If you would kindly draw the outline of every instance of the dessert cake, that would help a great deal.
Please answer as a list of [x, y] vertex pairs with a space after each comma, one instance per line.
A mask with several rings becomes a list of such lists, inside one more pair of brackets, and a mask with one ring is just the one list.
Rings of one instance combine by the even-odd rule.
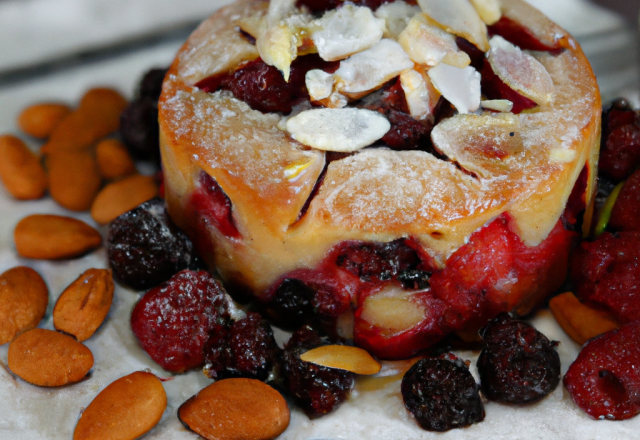
[[601, 107], [597, 84], [588, 62], [574, 39], [523, 0], [477, 1], [339, 2], [241, 0], [222, 9], [201, 24], [180, 50], [166, 77], [159, 106], [160, 136], [167, 206], [173, 221], [188, 233], [210, 267], [217, 270], [233, 294], [255, 296], [274, 318], [285, 324], [312, 319], [334, 329], [377, 356], [388, 359], [409, 357], [456, 331], [463, 337], [502, 311], [526, 314], [565, 280], [568, 254], [582, 210], [587, 228], [595, 186]]

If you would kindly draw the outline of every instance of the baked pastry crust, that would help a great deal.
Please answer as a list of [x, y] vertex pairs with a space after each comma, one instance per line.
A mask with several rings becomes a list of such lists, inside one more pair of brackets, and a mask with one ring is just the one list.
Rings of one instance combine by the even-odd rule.
[[[209, 231], [214, 247], [206, 261], [228, 281], [241, 284], [260, 297], [280, 276], [297, 268], [314, 268], [333, 246], [346, 240], [387, 242], [402, 237], [414, 237], [441, 267], [452, 253], [463, 245], [474, 231], [506, 212], [512, 219], [516, 234], [529, 246], [535, 246], [547, 237], [558, 221], [584, 165], [589, 169], [585, 199], [588, 205], [594, 196], [600, 133], [601, 104], [595, 77], [583, 52], [572, 37], [522, 0], [501, 0], [503, 15], [527, 27], [539, 41], [564, 48], [558, 52], [530, 52], [548, 71], [556, 88], [555, 100], [530, 112], [504, 116], [505, 124], [486, 123], [490, 115], [457, 115], [436, 126], [432, 136], [435, 146], [453, 160], [444, 161], [425, 151], [395, 151], [384, 148], [366, 149], [328, 165], [326, 175], [303, 217], [301, 212], [325, 166], [325, 152], [307, 148], [277, 128], [282, 117], [277, 114], [262, 114], [223, 90], [209, 94], [194, 87], [201, 79], [233, 71], [239, 63], [259, 57], [256, 48], [237, 32], [239, 18], [265, 14], [269, 3], [253, 0], [241, 0], [222, 9], [200, 25], [179, 52], [168, 73], [160, 102], [160, 134], [168, 210], [177, 225], [190, 231], [188, 202], [202, 170], [214, 178], [231, 201], [233, 218], [242, 238], [226, 237], [213, 227]], [[497, 157], [486, 147], [488, 140], [508, 156]], [[454, 142], [450, 139], [473, 139], [473, 142]]]

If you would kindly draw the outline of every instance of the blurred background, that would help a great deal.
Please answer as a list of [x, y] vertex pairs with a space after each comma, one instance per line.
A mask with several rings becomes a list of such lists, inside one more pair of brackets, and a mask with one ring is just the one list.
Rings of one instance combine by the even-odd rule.
[[[166, 46], [169, 54], [173, 52], [201, 20], [232, 0], [0, 0], [0, 89], [18, 83], [85, 64], [133, 53], [162, 45]], [[564, 27], [576, 37], [592, 62], [605, 100], [621, 93], [629, 94], [640, 89], [640, 71], [638, 59], [638, 19], [640, 0], [527, 0]]]

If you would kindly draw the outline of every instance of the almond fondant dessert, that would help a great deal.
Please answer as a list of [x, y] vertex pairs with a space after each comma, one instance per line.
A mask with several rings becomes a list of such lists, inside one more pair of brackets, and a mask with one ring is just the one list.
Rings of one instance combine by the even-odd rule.
[[211, 269], [216, 269], [233, 293], [254, 296], [279, 323], [292, 326], [310, 320], [332, 328], [381, 358], [409, 357], [453, 333], [466, 336], [503, 311], [526, 314], [565, 280], [568, 252], [582, 222], [588, 227], [595, 182], [600, 130], [600, 100], [595, 78], [581, 49], [572, 37], [522, 0], [443, 0], [394, 1], [240, 0], [216, 12], [189, 37], [167, 73], [159, 106], [160, 136], [168, 210], [175, 223], [186, 231]]

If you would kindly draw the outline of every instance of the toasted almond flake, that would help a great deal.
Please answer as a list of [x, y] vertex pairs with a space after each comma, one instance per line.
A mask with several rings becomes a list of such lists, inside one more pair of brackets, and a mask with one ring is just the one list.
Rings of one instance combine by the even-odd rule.
[[265, 15], [261, 12], [261, 13], [254, 15], [242, 17], [238, 22], [240, 29], [253, 37], [257, 39], [265, 30], [267, 26], [267, 20]]
[[437, 93], [431, 84], [429, 79], [416, 70], [411, 69], [403, 72], [400, 76], [401, 86], [405, 94], [406, 100], [411, 116], [419, 120], [423, 120], [433, 113], [433, 109], [432, 102], [434, 102], [433, 95]]
[[314, 109], [302, 112], [294, 117], [287, 119], [286, 128], [293, 138], [305, 145], [325, 151], [348, 152], [356, 151], [371, 144], [384, 136], [390, 128], [390, 124], [386, 118], [377, 112], [363, 109], [351, 108], [335, 109], [328, 108], [324, 109]]
[[572, 292], [566, 292], [551, 299], [549, 303], [549, 307], [556, 320], [562, 329], [575, 341], [579, 344], [583, 344], [588, 340], [599, 335], [616, 329], [620, 325], [615, 318], [604, 311], [591, 308], [579, 301]]
[[575, 150], [571, 150], [567, 149], [558, 148], [556, 149], [552, 149], [549, 156], [549, 163], [567, 163], [571, 162], [576, 159], [577, 153]]
[[273, 26], [278, 24], [286, 17], [292, 13], [295, 8], [295, 4], [296, 0], [270, 0], [267, 15], [267, 22], [269, 26]]
[[485, 109], [493, 110], [501, 112], [509, 112], [513, 109], [513, 104], [510, 100], [498, 99], [496, 100], [487, 100], [481, 101], [481, 107]]
[[333, 86], [334, 78], [333, 74], [328, 73], [318, 69], [314, 69], [307, 72], [305, 79], [306, 86], [312, 101], [318, 101], [329, 97], [333, 90]]
[[291, 63], [297, 56], [297, 40], [291, 27], [281, 24], [266, 29], [256, 40], [256, 47], [260, 56], [265, 63], [279, 69], [287, 82], [289, 80]]
[[446, 30], [458, 36], [465, 38], [485, 52], [489, 49], [489, 45], [486, 26], [474, 8], [468, 0], [417, 0], [421, 10]]
[[345, 370], [362, 375], [370, 375], [377, 374], [381, 368], [381, 364], [372, 357], [366, 350], [356, 347], [341, 345], [328, 345], [315, 348], [304, 353], [300, 357], [301, 360], [325, 367], [334, 368]]
[[495, 74], [510, 87], [517, 92], [541, 105], [552, 103], [555, 95], [555, 87], [550, 75], [542, 64], [532, 56], [499, 36], [494, 36], [491, 40], [491, 48], [489, 52], [488, 60]]
[[321, 58], [327, 61], [340, 60], [369, 48], [376, 44], [382, 37], [385, 26], [385, 20], [375, 17], [369, 8], [348, 4], [336, 10], [328, 11], [318, 20], [313, 25], [319, 29], [310, 34]]
[[473, 67], [468, 66], [463, 69], [445, 64], [441, 64], [430, 69], [428, 74], [434, 85], [443, 96], [456, 107], [459, 113], [467, 113], [475, 111], [479, 108], [481, 99], [480, 86], [481, 76]]
[[387, 81], [398, 75], [403, 71], [413, 67], [413, 62], [398, 43], [389, 39], [383, 39], [377, 44], [369, 49], [354, 55], [348, 59], [341, 61], [340, 66], [335, 75], [339, 82], [339, 90], [348, 96], [355, 97], [360, 97], [365, 93], [380, 87]]
[[399, 0], [392, 3], [386, 3], [380, 6], [374, 13], [375, 16], [385, 20], [386, 26], [384, 36], [387, 38], [397, 39], [400, 34], [406, 27], [413, 16], [421, 12], [420, 8], [415, 5], [410, 5], [401, 0]]
[[498, 0], [470, 0], [471, 4], [473, 5], [483, 22], [487, 25], [491, 25], [495, 23], [500, 20], [502, 14], [501, 11], [500, 4]]
[[459, 50], [454, 36], [441, 28], [431, 21], [427, 15], [421, 13], [416, 15], [412, 18], [407, 26], [398, 37], [398, 42], [413, 61], [417, 63], [429, 66], [434, 66], [441, 62], [449, 54], [456, 56], [450, 56], [449, 60], [457, 65], [457, 67], [465, 67], [470, 64], [470, 59], [467, 54]]

